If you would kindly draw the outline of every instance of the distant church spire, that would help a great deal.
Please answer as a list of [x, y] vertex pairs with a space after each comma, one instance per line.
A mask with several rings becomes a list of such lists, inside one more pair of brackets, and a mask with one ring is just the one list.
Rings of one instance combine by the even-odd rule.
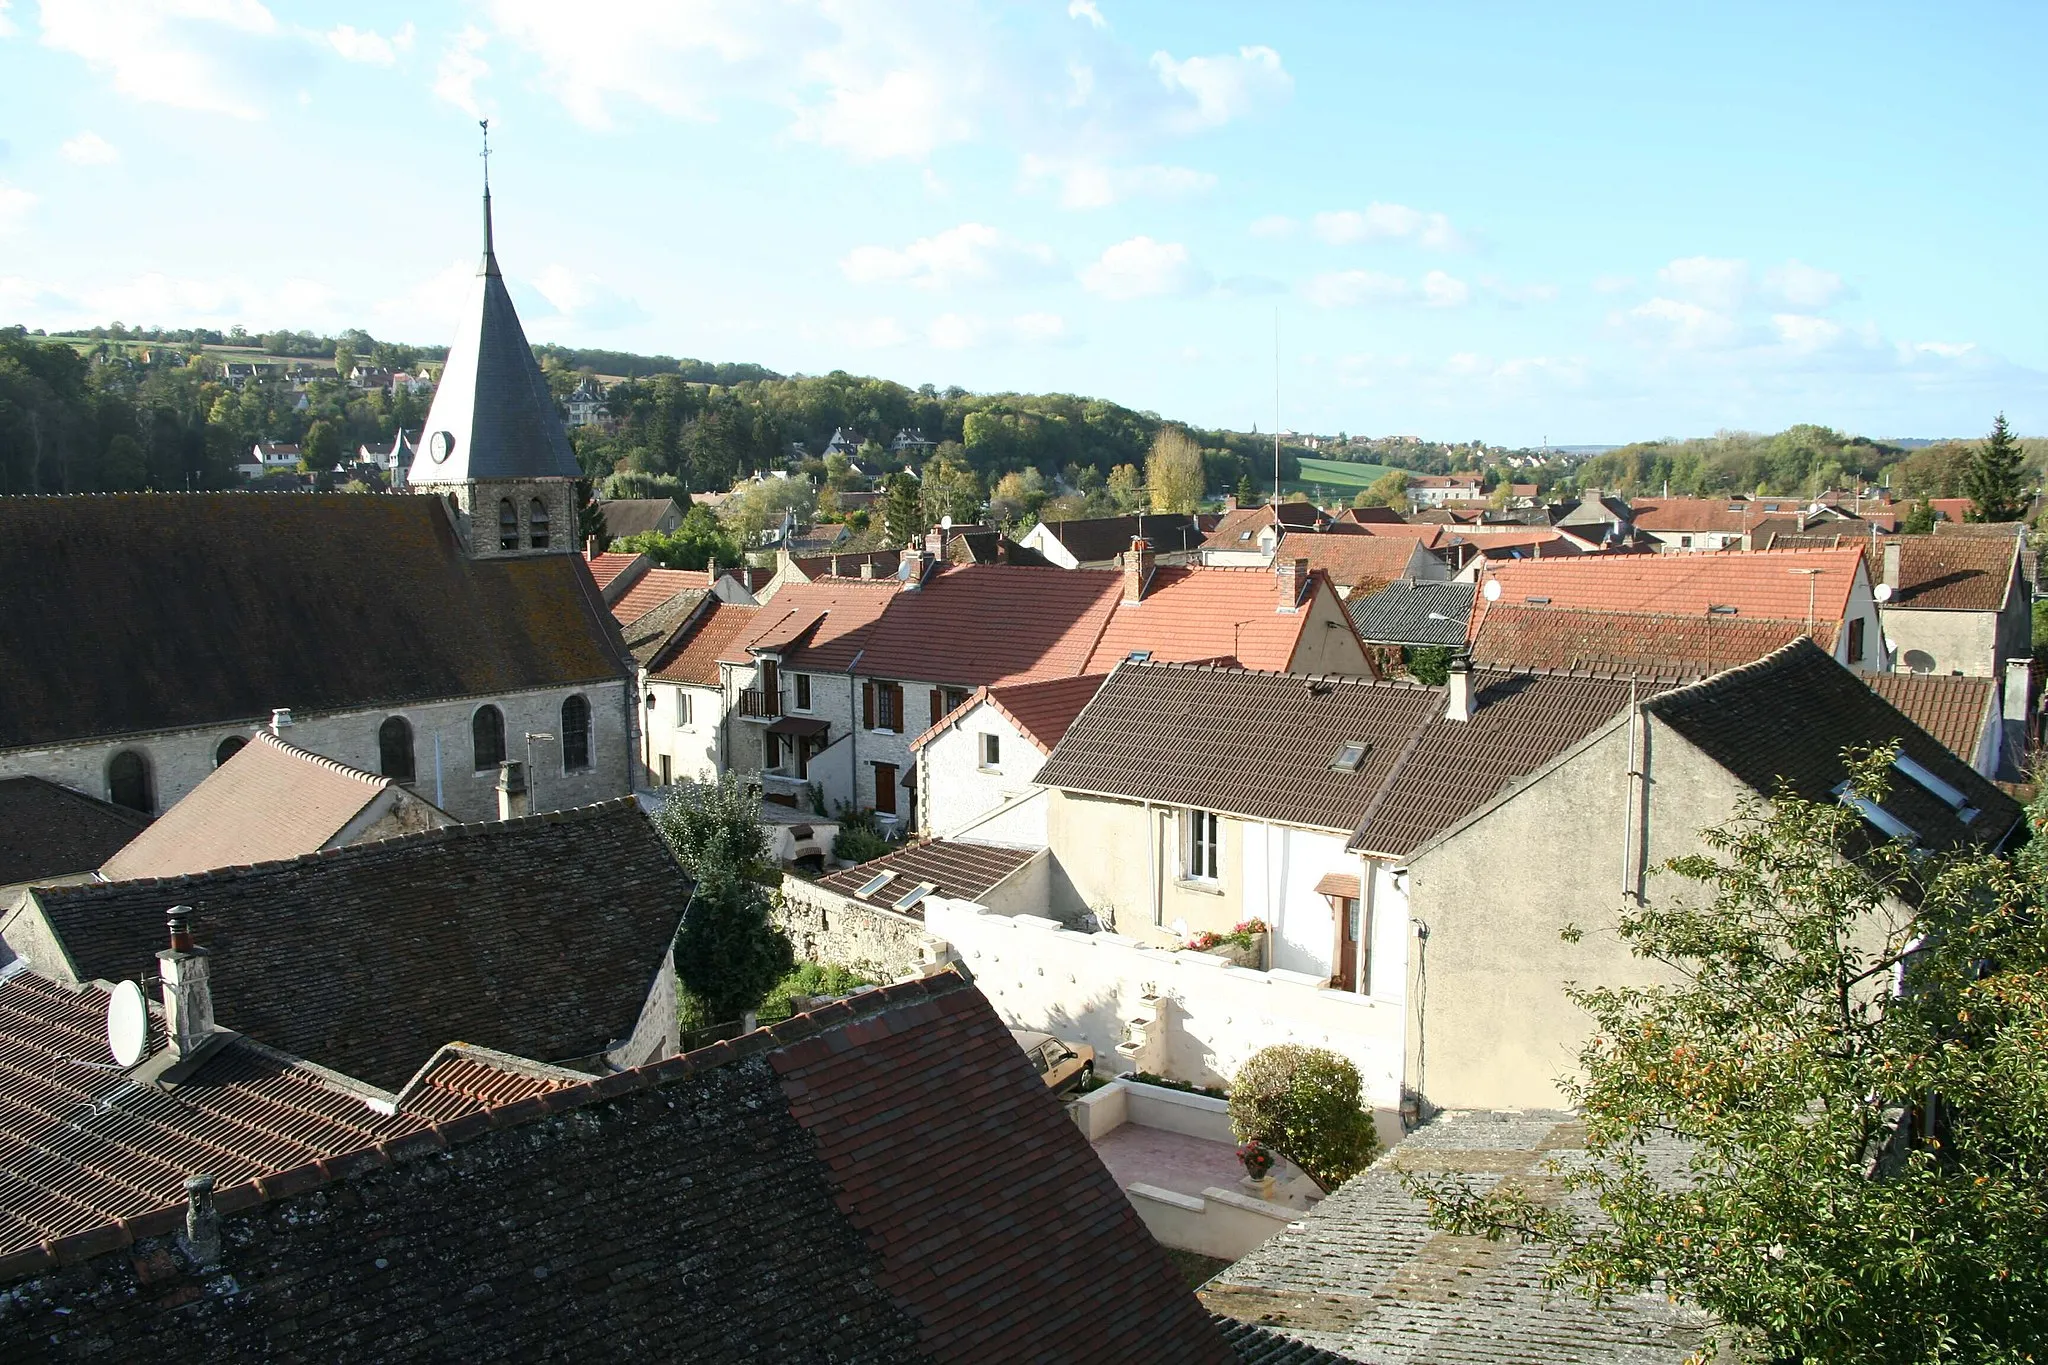
[[488, 175], [488, 161], [490, 153], [488, 141], [488, 118], [479, 120], [479, 126], [482, 131], [484, 252], [478, 273], [486, 275], [500, 274], [494, 253], [490, 186]]

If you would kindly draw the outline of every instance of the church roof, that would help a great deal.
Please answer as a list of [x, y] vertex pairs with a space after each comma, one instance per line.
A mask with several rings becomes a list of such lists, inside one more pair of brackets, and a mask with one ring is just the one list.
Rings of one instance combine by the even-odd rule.
[[582, 476], [551, 395], [523, 331], [496, 260], [492, 242], [489, 194], [486, 190], [484, 254], [426, 422], [421, 451], [427, 458], [415, 461], [411, 478], [415, 484], [463, 483], [470, 480]]

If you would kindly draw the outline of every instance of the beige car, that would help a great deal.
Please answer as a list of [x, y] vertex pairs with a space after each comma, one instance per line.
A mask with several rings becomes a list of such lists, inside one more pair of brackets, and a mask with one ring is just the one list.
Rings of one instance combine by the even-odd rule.
[[1012, 1030], [1012, 1035], [1052, 1091], [1057, 1094], [1079, 1086], [1093, 1074], [1095, 1054], [1091, 1045], [1064, 1041], [1044, 1032]]

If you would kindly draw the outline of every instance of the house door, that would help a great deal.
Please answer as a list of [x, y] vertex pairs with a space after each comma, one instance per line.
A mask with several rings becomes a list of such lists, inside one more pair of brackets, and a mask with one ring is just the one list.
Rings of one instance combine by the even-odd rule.
[[897, 790], [898, 770], [897, 765], [877, 762], [873, 765], [875, 785], [874, 811], [879, 814], [893, 815], [897, 813]]
[[1359, 912], [1358, 897], [1331, 897], [1335, 914], [1338, 941], [1333, 956], [1335, 967], [1332, 980], [1332, 988], [1347, 991], [1355, 991], [1357, 987]]

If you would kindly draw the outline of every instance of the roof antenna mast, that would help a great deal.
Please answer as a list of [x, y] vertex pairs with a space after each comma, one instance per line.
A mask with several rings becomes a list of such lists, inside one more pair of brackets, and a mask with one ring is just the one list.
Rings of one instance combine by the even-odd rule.
[[479, 126], [482, 132], [483, 188], [485, 243], [485, 252], [488, 257], [494, 254], [492, 235], [491, 208], [491, 200], [488, 176], [488, 160], [490, 153], [488, 141], [489, 118], [479, 119]]
[[1281, 467], [1280, 406], [1280, 315], [1276, 305], [1274, 313], [1275, 363], [1274, 467], [1274, 487], [1273, 502], [1276, 507], [1282, 502]]

